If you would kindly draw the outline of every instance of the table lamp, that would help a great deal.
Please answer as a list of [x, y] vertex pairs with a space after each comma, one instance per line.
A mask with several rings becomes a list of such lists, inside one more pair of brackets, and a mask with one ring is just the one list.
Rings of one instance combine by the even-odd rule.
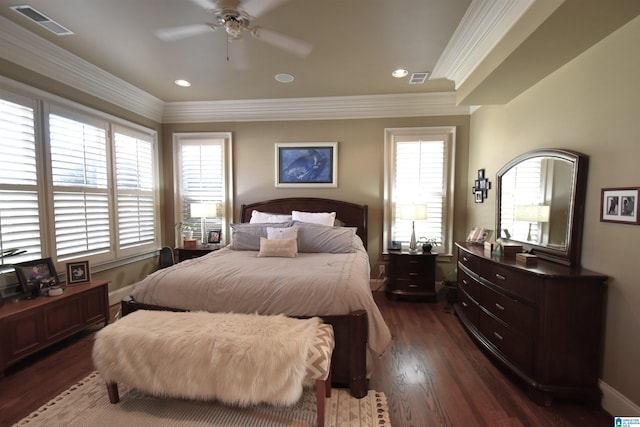
[[427, 218], [428, 208], [426, 204], [408, 204], [400, 206], [399, 218], [402, 220], [412, 220], [412, 230], [410, 244], [409, 249], [411, 253], [417, 253], [417, 243], [415, 233], [415, 221], [420, 220], [426, 220]]
[[515, 221], [525, 221], [529, 222], [527, 238], [527, 241], [531, 241], [531, 231], [533, 223], [543, 223], [549, 221], [550, 213], [550, 207], [545, 205], [515, 205]]
[[218, 204], [211, 202], [203, 202], [199, 203], [192, 203], [190, 209], [190, 216], [193, 218], [201, 218], [201, 246], [207, 246], [206, 237], [206, 228], [205, 224], [206, 218], [212, 218], [217, 216]]

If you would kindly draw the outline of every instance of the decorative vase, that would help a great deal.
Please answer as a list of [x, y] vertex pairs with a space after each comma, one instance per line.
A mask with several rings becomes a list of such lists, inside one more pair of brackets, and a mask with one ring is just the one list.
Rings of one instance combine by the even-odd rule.
[[184, 230], [183, 233], [183, 239], [186, 240], [191, 240], [193, 237], [193, 230]]

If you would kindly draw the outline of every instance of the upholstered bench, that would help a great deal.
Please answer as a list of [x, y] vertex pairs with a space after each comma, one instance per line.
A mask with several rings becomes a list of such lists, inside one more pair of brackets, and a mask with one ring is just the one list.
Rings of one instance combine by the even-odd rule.
[[96, 334], [93, 351], [94, 364], [107, 384], [107, 390], [111, 404], [119, 402], [118, 383], [124, 383], [136, 389], [153, 395], [200, 400], [217, 400], [227, 404], [242, 406], [264, 402], [275, 405], [291, 405], [299, 400], [305, 386], [316, 386], [318, 426], [324, 426], [325, 398], [330, 397], [331, 387], [330, 365], [334, 344], [333, 328], [317, 318], [299, 319], [282, 316], [265, 316], [246, 314], [223, 313], [150, 311], [138, 310], [105, 327]]

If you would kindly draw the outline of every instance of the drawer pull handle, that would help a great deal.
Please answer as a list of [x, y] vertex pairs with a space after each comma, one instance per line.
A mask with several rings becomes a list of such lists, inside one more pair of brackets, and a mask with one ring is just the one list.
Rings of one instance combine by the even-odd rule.
[[410, 287], [408, 288], [418, 288], [419, 286], [420, 285], [412, 284], [407, 285]]
[[409, 276], [418, 276], [418, 273], [411, 272], [410, 271]]
[[461, 302], [461, 303], [464, 308], [467, 308], [468, 306], [468, 304], [464, 301]]
[[506, 280], [506, 277], [500, 274], [496, 273], [495, 275], [496, 277], [497, 278], [501, 280]]
[[464, 262], [468, 262], [468, 258], [465, 256], [462, 257], [462, 258]]
[[464, 285], [468, 285], [469, 284], [467, 280], [465, 279], [462, 280], [462, 281]]
[[498, 309], [503, 311], [505, 310], [504, 306], [500, 305], [502, 304], [496, 303], [495, 304], [495, 305]]
[[500, 340], [503, 340], [504, 339], [499, 333], [495, 332], [494, 331], [494, 336]]

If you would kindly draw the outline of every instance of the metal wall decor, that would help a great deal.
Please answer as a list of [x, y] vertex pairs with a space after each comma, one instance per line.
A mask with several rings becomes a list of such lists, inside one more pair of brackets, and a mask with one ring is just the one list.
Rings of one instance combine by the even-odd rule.
[[489, 180], [485, 178], [485, 169], [478, 169], [477, 179], [474, 181], [474, 185], [472, 189], [472, 194], [474, 195], [474, 199], [475, 203], [483, 203], [488, 196], [488, 191], [491, 187], [491, 184]]

